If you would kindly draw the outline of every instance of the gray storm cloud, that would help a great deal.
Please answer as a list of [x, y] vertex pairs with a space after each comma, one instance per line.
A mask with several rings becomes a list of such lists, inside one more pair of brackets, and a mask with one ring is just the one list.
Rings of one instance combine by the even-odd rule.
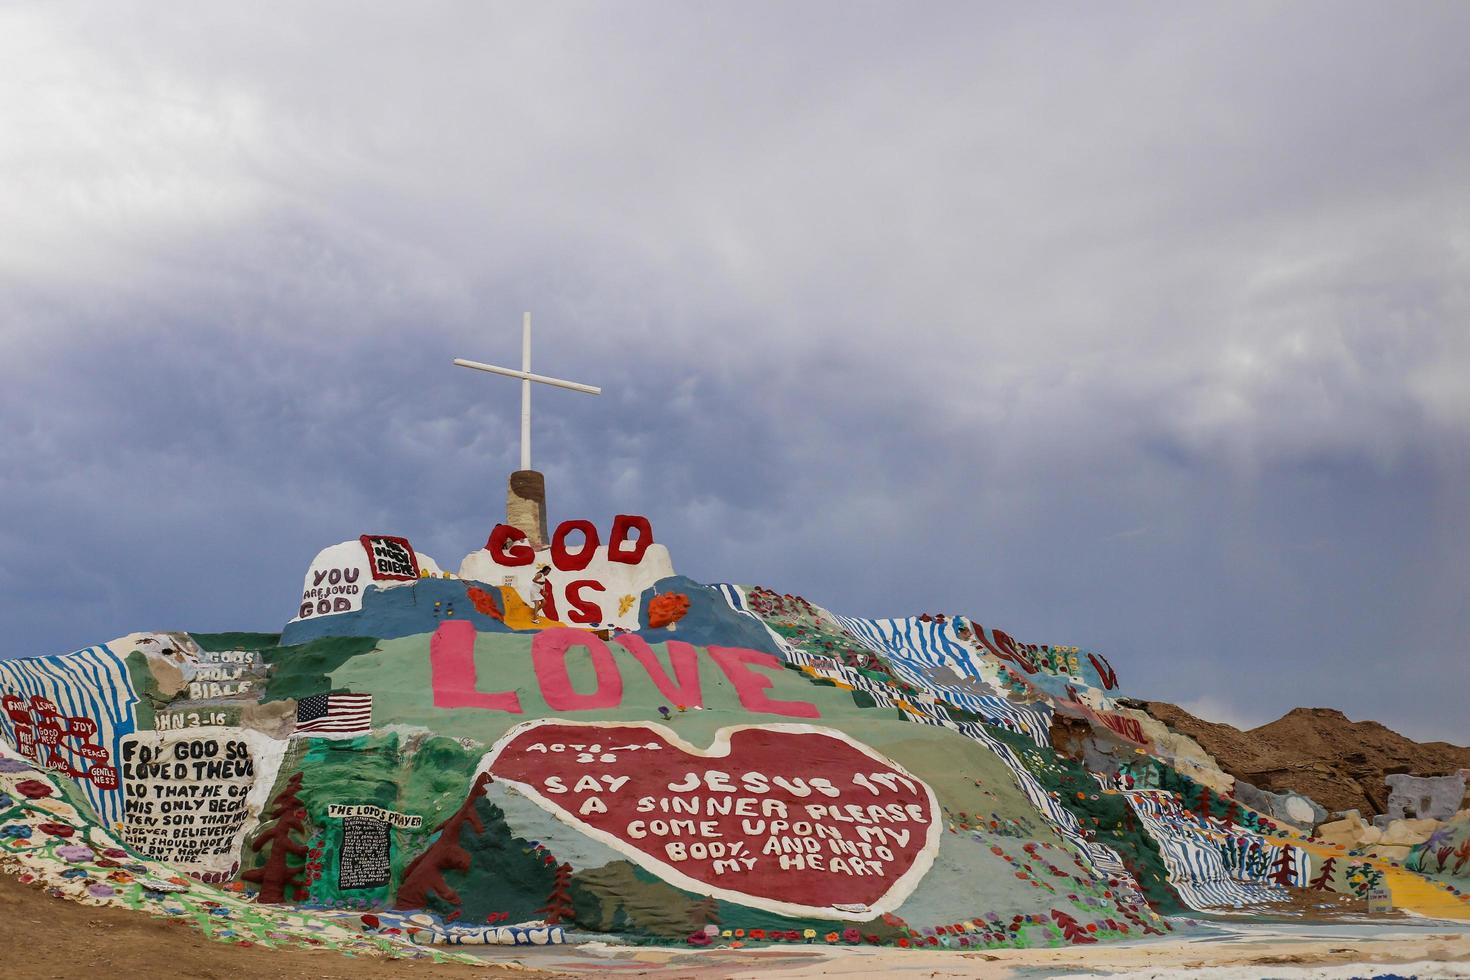
[[511, 383], [450, 368], [450, 357], [514, 361], [520, 310], [536, 312], [538, 369], [604, 385], [603, 399], [538, 392], [536, 450], [560, 517], [646, 512], [682, 571], [702, 580], [758, 581], [856, 615], [962, 612], [1027, 638], [1103, 649], [1137, 694], [1207, 704], [1230, 720], [1263, 722], [1298, 704], [1329, 704], [1421, 736], [1464, 741], [1470, 490], [1470, 8], [1460, 5], [1009, 6], [864, 4], [419, 5], [394, 12], [357, 5], [19, 4], [0, 9], [0, 466], [4, 656], [57, 652], [141, 628], [274, 629], [289, 616], [300, 572], [318, 547], [369, 530], [396, 532], [450, 564], [485, 538], [516, 460], [516, 398]]

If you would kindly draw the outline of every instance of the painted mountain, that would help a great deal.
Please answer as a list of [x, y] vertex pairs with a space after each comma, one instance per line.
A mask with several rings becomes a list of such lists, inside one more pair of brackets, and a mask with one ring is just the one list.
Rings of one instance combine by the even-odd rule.
[[1110, 658], [1081, 648], [1022, 642], [973, 609], [898, 619], [847, 618], [788, 593], [680, 577], [647, 519], [621, 515], [605, 528], [568, 521], [540, 549], [502, 524], [451, 573], [395, 535], [370, 534], [322, 550], [308, 567], [298, 605], [280, 634], [135, 633], [64, 656], [0, 661], [0, 864], [74, 898], [184, 916], [217, 937], [381, 948], [394, 943], [556, 943], [572, 936], [699, 945], [801, 942], [969, 948], [1102, 942], [1165, 932], [1179, 913], [1298, 914], [1397, 907], [1440, 917], [1470, 918], [1470, 830], [1461, 775], [1427, 772], [1439, 816], [1416, 811], [1373, 829], [1365, 812], [1334, 818], [1277, 766], [1264, 786], [1229, 771], [1157, 708], [1128, 700]]

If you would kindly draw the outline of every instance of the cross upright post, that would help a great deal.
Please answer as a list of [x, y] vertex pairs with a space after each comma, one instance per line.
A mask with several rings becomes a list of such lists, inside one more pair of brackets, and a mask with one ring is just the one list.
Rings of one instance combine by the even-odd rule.
[[529, 311], [523, 314], [522, 348], [522, 373], [527, 376], [522, 378], [521, 439], [521, 452], [520, 471], [531, 471], [531, 455], [530, 451], [531, 429], [530, 423], [531, 413], [531, 382], [529, 378], [531, 367], [531, 319]]

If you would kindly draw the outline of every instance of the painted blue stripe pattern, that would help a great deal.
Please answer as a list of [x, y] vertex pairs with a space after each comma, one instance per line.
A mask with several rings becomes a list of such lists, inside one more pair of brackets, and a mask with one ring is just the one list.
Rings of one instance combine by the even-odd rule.
[[866, 645], [883, 655], [897, 657], [916, 666], [929, 667], [950, 666], [962, 675], [979, 679], [981, 675], [975, 663], [971, 649], [958, 637], [953, 619], [924, 621], [918, 618], [886, 619], [859, 619], [837, 616], [844, 629]]
[[1048, 747], [1052, 709], [1046, 703], [1022, 704], [1000, 696], [977, 694], [934, 681], [933, 674], [939, 668], [947, 668], [960, 677], [985, 681], [976, 659], [979, 654], [959, 637], [954, 619], [927, 622], [916, 618], [875, 620], [835, 616], [850, 635], [882, 657], [900, 678], [917, 689], [979, 716], [987, 722], [1028, 737], [1039, 747]]
[[[1217, 908], [1239, 908], [1282, 901], [1286, 898], [1285, 890], [1268, 879], [1283, 848], [1255, 835], [1236, 831], [1231, 832], [1233, 836], [1251, 838], [1254, 845], [1264, 851], [1263, 872], [1253, 875], [1232, 874], [1221, 853], [1220, 839], [1225, 835], [1185, 817], [1174, 794], [1156, 790], [1123, 791], [1135, 814], [1159, 847], [1172, 884], [1184, 902], [1192, 908], [1201, 911]], [[1310, 862], [1305, 850], [1287, 846], [1291, 853], [1293, 883], [1305, 883], [1310, 872]]]
[[1009, 746], [990, 735], [983, 726], [965, 722], [958, 727], [962, 733], [990, 748], [1010, 769], [1024, 795], [1052, 822], [1060, 833], [1080, 852], [1095, 871], [1106, 875], [1129, 878], [1117, 852], [1084, 836], [1077, 818], [1043, 787]]
[[[0, 692], [27, 698], [38, 695], [54, 702], [62, 715], [90, 718], [99, 728], [92, 740], [109, 751], [108, 763], [121, 771], [121, 742], [135, 730], [134, 704], [139, 700], [123, 660], [104, 644], [65, 655], [0, 661]], [[123, 803], [120, 777], [117, 789], [100, 789], [87, 778], [78, 778], [76, 784], [107, 827], [122, 821]], [[63, 737], [57, 749], [70, 768], [85, 772], [93, 763], [71, 749], [72, 738]], [[12, 747], [17, 746], [15, 722], [0, 711], [0, 733]]]

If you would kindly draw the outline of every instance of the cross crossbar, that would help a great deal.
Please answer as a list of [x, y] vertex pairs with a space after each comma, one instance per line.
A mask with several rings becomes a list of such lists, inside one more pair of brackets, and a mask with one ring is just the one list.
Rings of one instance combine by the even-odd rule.
[[523, 314], [523, 336], [522, 367], [520, 371], [455, 357], [453, 363], [458, 366], [519, 379], [522, 383], [521, 441], [521, 470], [530, 470], [530, 417], [531, 383], [540, 383], [595, 395], [601, 395], [602, 388], [530, 373], [530, 337], [531, 331], [530, 314]]

